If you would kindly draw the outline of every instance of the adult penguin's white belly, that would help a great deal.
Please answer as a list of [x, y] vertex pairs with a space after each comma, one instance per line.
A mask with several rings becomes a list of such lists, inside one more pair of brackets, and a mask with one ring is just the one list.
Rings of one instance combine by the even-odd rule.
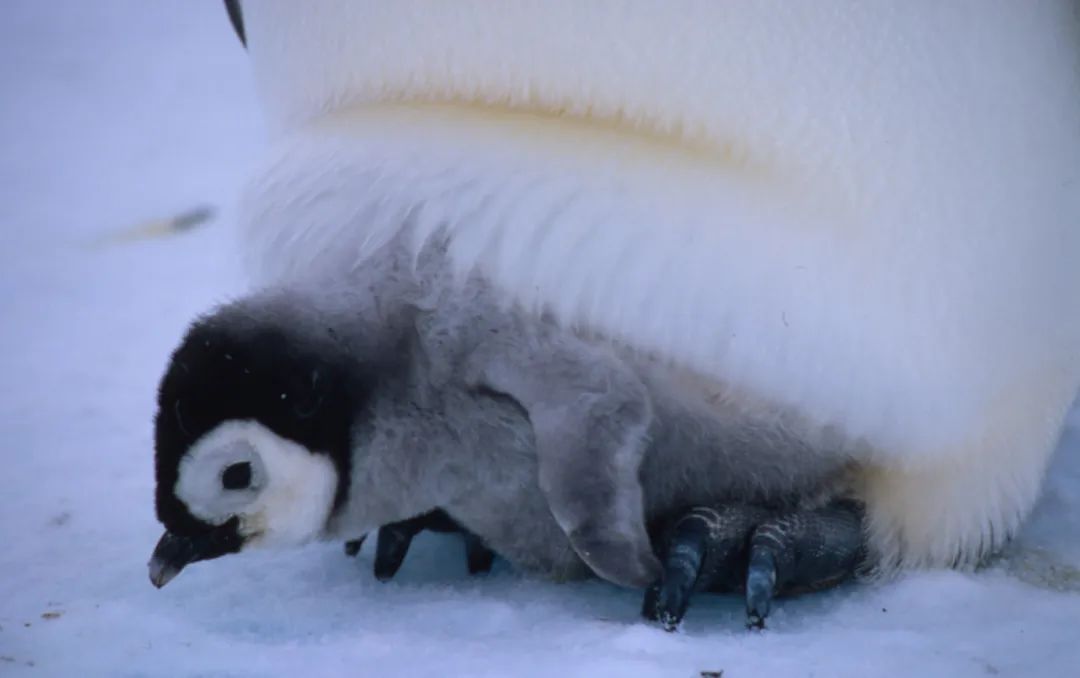
[[550, 314], [563, 324], [648, 352], [719, 388], [800, 416], [810, 428], [840, 432], [860, 456], [859, 491], [867, 503], [871, 542], [886, 565], [969, 565], [1013, 534], [1033, 503], [1080, 375], [1080, 23], [1072, 1], [956, 0], [941, 3], [767, 2], [394, 2], [261, 0], [243, 5], [249, 49], [278, 145], [246, 195], [245, 242], [261, 279], [273, 281], [356, 266], [401, 229], [411, 229], [417, 246], [437, 231], [451, 235], [450, 254], [461, 271], [480, 270], [510, 302]]

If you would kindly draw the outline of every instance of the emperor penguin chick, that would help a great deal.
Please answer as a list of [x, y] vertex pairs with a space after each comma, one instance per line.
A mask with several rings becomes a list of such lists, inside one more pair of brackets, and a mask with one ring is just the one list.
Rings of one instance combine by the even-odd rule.
[[346, 538], [439, 509], [517, 567], [559, 580], [595, 574], [619, 585], [645, 588], [662, 573], [647, 527], [691, 506], [747, 502], [774, 507], [796, 507], [844, 474], [849, 461], [843, 450], [806, 437], [781, 413], [749, 409], [743, 400], [698, 402], [684, 375], [603, 341], [586, 339], [542, 319], [498, 305], [479, 278], [458, 285], [444, 280], [438, 248], [414, 262], [393, 242], [382, 259], [344, 286], [302, 285], [262, 292], [221, 308], [195, 323], [173, 356], [160, 388], [156, 432], [157, 513], [167, 530], [151, 562], [151, 580], [162, 586], [189, 563], [257, 546]]

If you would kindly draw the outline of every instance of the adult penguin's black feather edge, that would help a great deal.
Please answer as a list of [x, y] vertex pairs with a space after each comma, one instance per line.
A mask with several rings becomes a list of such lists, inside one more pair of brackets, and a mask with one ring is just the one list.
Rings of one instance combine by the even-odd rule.
[[231, 24], [237, 36], [242, 44], [246, 47], [246, 37], [241, 6], [239, 0], [224, 0], [225, 7]]

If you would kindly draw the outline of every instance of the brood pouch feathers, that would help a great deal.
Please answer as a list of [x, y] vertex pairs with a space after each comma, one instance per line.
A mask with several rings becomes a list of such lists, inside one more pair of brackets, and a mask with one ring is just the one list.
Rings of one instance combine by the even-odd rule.
[[722, 408], [790, 421], [802, 438], [835, 440], [839, 455], [855, 455], [855, 491], [865, 506], [870, 549], [883, 566], [971, 566], [1012, 536], [1035, 500], [1048, 459], [1080, 380], [1080, 38], [1074, 1], [959, 0], [947, 3], [753, 2], [459, 2], [324, 0], [267, 0], [244, 4], [245, 36], [277, 144], [245, 194], [243, 242], [258, 280], [272, 284], [349, 274], [402, 234], [415, 256], [438, 233], [461, 282], [480, 275], [504, 304], [547, 319], [584, 337], [637, 353], [680, 375], [685, 388], [725, 401]]

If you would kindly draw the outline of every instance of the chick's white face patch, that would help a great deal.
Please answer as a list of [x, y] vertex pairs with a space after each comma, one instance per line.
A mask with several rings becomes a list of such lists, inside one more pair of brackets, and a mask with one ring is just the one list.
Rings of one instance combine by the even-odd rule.
[[280, 437], [258, 422], [233, 420], [222, 423], [197, 441], [181, 459], [175, 492], [194, 517], [218, 526], [236, 515], [240, 520], [240, 531], [248, 546], [296, 545], [315, 539], [324, 529], [332, 506], [337, 485], [337, 473], [328, 455], [312, 452], [303, 446]]

